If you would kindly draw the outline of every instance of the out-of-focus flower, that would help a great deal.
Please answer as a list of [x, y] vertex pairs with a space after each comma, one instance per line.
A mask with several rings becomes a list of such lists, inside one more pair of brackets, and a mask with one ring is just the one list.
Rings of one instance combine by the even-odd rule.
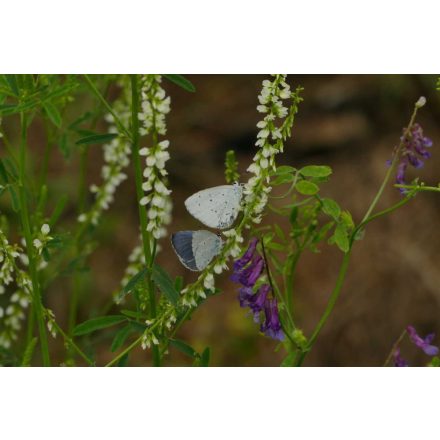
[[424, 338], [420, 337], [413, 326], [408, 326], [407, 331], [409, 335], [411, 340], [415, 345], [423, 350], [427, 355], [432, 356], [436, 356], [439, 352], [439, 348], [431, 344], [435, 336], [434, 332], [430, 334]]
[[394, 366], [397, 367], [407, 367], [409, 366], [406, 360], [401, 357], [400, 352], [400, 348], [396, 348], [393, 355], [394, 362]]
[[[431, 153], [427, 149], [432, 147], [432, 140], [424, 135], [422, 127], [416, 123], [411, 128], [410, 132], [406, 134], [406, 129], [403, 130], [404, 133], [401, 138], [401, 142], [404, 144], [400, 154], [401, 156], [400, 162], [397, 168], [396, 183], [401, 184], [405, 184], [405, 174], [409, 164], [416, 169], [423, 167], [425, 160], [431, 157]], [[407, 191], [403, 188], [398, 188], [403, 194]]]

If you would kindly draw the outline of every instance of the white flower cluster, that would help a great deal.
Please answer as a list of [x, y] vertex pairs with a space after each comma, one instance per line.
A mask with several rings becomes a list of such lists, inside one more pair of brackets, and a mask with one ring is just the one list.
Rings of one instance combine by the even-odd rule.
[[[244, 215], [239, 224], [233, 229], [222, 232], [226, 239], [220, 253], [212, 263], [208, 265], [195, 282], [185, 287], [181, 292], [181, 297], [177, 308], [196, 308], [200, 300], [206, 298], [206, 291], [214, 292], [215, 288], [214, 274], [220, 274], [228, 268], [227, 263], [230, 257], [237, 258], [242, 252], [243, 237], [242, 232], [244, 228], [249, 228], [252, 223], [257, 223], [261, 221], [261, 215], [267, 202], [271, 188], [268, 184], [270, 180], [270, 169], [276, 170], [275, 158], [276, 154], [283, 151], [283, 142], [290, 133], [298, 105], [301, 100], [299, 96], [300, 87], [293, 94], [285, 81], [285, 75], [276, 75], [273, 81], [264, 80], [262, 92], [259, 97], [259, 104], [257, 110], [267, 115], [257, 125], [260, 130], [256, 144], [259, 149], [248, 169], [253, 175], [244, 186]], [[172, 327], [176, 314], [176, 308], [169, 304], [156, 320], [149, 322], [151, 328], [146, 330], [144, 337], [145, 341], [144, 348], [151, 346], [153, 330], [160, 333]], [[293, 100], [290, 107], [286, 107], [283, 101], [289, 98]], [[281, 119], [285, 120], [278, 125], [274, 124]]]
[[7, 304], [3, 307], [0, 307], [0, 347], [8, 349], [17, 338], [18, 333], [21, 329], [21, 323], [25, 318], [25, 311], [31, 301], [32, 285], [27, 273], [17, 267], [17, 259], [22, 259], [23, 255], [18, 245], [10, 245], [4, 233], [0, 229], [0, 263], [2, 263], [0, 270], [0, 295], [3, 296], [6, 292], [6, 287], [15, 281], [16, 289], [7, 300]]
[[56, 338], [57, 333], [55, 319], [55, 315], [53, 311], [50, 309], [46, 308], [44, 309], [45, 313], [45, 317], [47, 322], [46, 324], [49, 332], [53, 338]]
[[[129, 157], [131, 153], [130, 143], [124, 135], [120, 133], [108, 143], [103, 145], [104, 160], [104, 164], [101, 171], [102, 182], [99, 186], [95, 184], [91, 185], [90, 191], [95, 194], [95, 201], [89, 211], [79, 215], [78, 220], [81, 223], [88, 223], [97, 225], [104, 210], [107, 210], [114, 199], [114, 195], [117, 187], [128, 177], [122, 170], [129, 165]], [[126, 88], [124, 88], [122, 98], [114, 103], [114, 109], [120, 120], [124, 126], [128, 126], [130, 115], [129, 101]], [[108, 133], [118, 133], [118, 130], [112, 115], [106, 115], [106, 120], [109, 124]]]
[[156, 240], [166, 235], [166, 230], [163, 226], [170, 223], [172, 206], [170, 195], [171, 191], [166, 186], [166, 180], [167, 172], [164, 166], [170, 157], [168, 150], [169, 140], [158, 141], [158, 137], [166, 134], [166, 123], [165, 118], [170, 110], [170, 97], [167, 97], [161, 85], [161, 75], [145, 75], [142, 79], [141, 97], [142, 111], [138, 114], [141, 125], [141, 135], [152, 135], [152, 147], [140, 149], [140, 155], [145, 157], [146, 166], [143, 173], [145, 179], [142, 188], [147, 193], [140, 201], [142, 206], [148, 206], [148, 222], [147, 229]]
[[[291, 92], [290, 87], [285, 81], [285, 75], [276, 75], [273, 81], [267, 80], [263, 80], [263, 87], [261, 93], [258, 98], [260, 103], [257, 108], [258, 111], [265, 114], [265, 118], [257, 123], [257, 127], [260, 129], [257, 135], [256, 145], [259, 149], [253, 159], [253, 163], [248, 167], [247, 171], [253, 174], [244, 187], [245, 201], [245, 216], [249, 216], [254, 223], [261, 223], [261, 215], [267, 203], [269, 194], [272, 188], [267, 185], [270, 180], [270, 172], [276, 170], [275, 158], [276, 154], [283, 152], [284, 141], [291, 128], [293, 121], [293, 114], [289, 115], [289, 107], [284, 105], [284, 101], [292, 98], [297, 100], [292, 107], [290, 107], [291, 112], [296, 112], [296, 105], [300, 98]], [[279, 121], [284, 119], [288, 116], [287, 120], [280, 124]]]

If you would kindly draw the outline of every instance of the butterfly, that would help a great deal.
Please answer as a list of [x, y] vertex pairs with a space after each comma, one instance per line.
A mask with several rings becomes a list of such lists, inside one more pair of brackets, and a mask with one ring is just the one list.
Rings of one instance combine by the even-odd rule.
[[[232, 226], [236, 219], [240, 210], [240, 206], [243, 195], [243, 186], [237, 183], [233, 185], [224, 185], [202, 190], [192, 195], [185, 201], [185, 205], [190, 214], [207, 226], [216, 229], [226, 229]], [[223, 242], [219, 235], [205, 230], [198, 231], [180, 231], [172, 235], [172, 245], [181, 263], [187, 268], [194, 271], [200, 271], [204, 269], [221, 250]]]

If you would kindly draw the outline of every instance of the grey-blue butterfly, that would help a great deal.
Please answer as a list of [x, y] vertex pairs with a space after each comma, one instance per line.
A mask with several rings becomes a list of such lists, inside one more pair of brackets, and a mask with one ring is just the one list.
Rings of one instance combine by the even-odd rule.
[[[189, 213], [205, 225], [212, 228], [222, 230], [231, 227], [238, 215], [243, 194], [243, 189], [241, 185], [237, 183], [233, 185], [224, 185], [202, 190], [192, 195], [185, 201], [185, 205]], [[172, 235], [172, 244], [174, 249], [182, 264], [187, 268], [194, 271], [200, 271], [204, 269], [221, 250], [223, 245], [223, 241], [217, 234], [204, 230], [197, 231], [181, 231]]]

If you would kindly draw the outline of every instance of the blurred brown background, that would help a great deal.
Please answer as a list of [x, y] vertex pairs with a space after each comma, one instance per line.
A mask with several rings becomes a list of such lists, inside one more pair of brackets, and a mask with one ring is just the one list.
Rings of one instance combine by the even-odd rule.
[[[427, 96], [428, 103], [419, 113], [418, 119], [428, 136], [433, 139], [432, 157], [420, 172], [421, 180], [436, 185], [440, 180], [440, 93], [435, 91], [436, 76], [420, 75], [289, 75], [288, 80], [292, 87], [301, 84], [305, 89], [293, 133], [279, 162], [297, 167], [309, 164], [328, 164], [335, 170], [332, 179], [321, 188], [323, 195], [334, 198], [359, 221], [373, 198], [386, 171], [386, 164], [419, 95]], [[311, 366], [382, 366], [393, 343], [408, 324], [413, 324], [422, 335], [434, 331], [440, 336], [440, 285], [439, 254], [440, 194], [425, 193], [419, 196], [396, 214], [369, 224], [364, 240], [356, 243], [348, 275], [339, 302], [305, 364]], [[165, 86], [172, 99], [172, 110], [167, 120], [171, 159], [168, 164], [174, 204], [173, 222], [168, 230], [197, 229], [202, 226], [185, 211], [183, 200], [199, 189], [224, 183], [224, 156], [228, 149], [236, 149], [242, 172], [246, 169], [255, 151], [256, 123], [260, 116], [255, 109], [263, 75], [187, 75], [198, 90], [192, 95], [167, 82]], [[284, 356], [283, 349], [274, 353], [275, 342], [258, 334], [258, 329], [237, 302], [237, 286], [228, 280], [230, 274], [226, 273], [217, 282], [224, 292], [204, 303], [177, 335], [199, 349], [211, 346], [213, 366], [276, 366]], [[119, 285], [129, 254], [137, 239], [138, 221], [135, 191], [130, 169], [130, 177], [119, 189], [115, 201], [98, 230], [100, 245], [91, 258], [91, 270], [85, 277], [79, 321], [97, 314]], [[308, 336], [324, 308], [335, 281], [342, 253], [324, 245], [320, 255], [305, 254], [298, 267], [295, 318]], [[56, 184], [58, 193], [68, 192], [74, 201], [77, 191], [77, 157], [66, 164], [58, 151], [54, 151], [50, 166], [50, 179]], [[69, 285], [65, 279], [53, 284], [46, 297], [61, 324], [65, 325]], [[184, 276], [187, 282], [196, 277], [180, 265], [168, 241], [164, 239], [158, 261], [172, 274]], [[112, 331], [102, 333], [94, 341], [100, 363], [111, 359], [110, 347]], [[88, 174], [90, 183], [98, 183], [102, 157], [100, 147], [91, 150]], [[404, 344], [402, 354], [415, 366], [428, 360], [409, 344]], [[171, 348], [166, 365], [189, 365], [188, 359]], [[399, 199], [399, 192], [389, 187], [380, 205], [385, 207]], [[138, 349], [131, 357], [130, 365], [144, 365], [149, 354]], [[33, 129], [34, 148], [37, 153], [44, 140], [37, 127]], [[58, 339], [53, 344], [62, 360], [63, 348]], [[77, 103], [84, 111], [90, 103], [90, 98]], [[66, 215], [72, 220], [76, 214], [73, 207]]]

